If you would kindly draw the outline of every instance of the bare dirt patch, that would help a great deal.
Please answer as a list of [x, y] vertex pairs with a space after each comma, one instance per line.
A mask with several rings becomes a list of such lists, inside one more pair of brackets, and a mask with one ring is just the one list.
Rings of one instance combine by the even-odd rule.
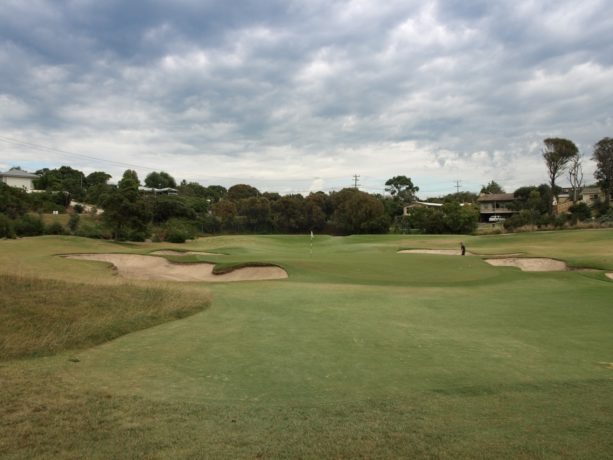
[[116, 268], [119, 275], [126, 278], [138, 280], [196, 281], [217, 282], [287, 279], [287, 272], [281, 268], [276, 266], [252, 267], [242, 267], [225, 274], [217, 275], [213, 273], [214, 264], [203, 263], [185, 264], [174, 264], [164, 258], [130, 254], [77, 254], [64, 256], [67, 258], [74, 259], [100, 261], [110, 263]]
[[218, 256], [223, 254], [207, 252], [191, 251], [185, 251], [165, 250], [154, 251], [148, 254], [152, 255], [169, 255], [176, 256], [197, 255]]
[[520, 268], [523, 271], [541, 272], [552, 271], [566, 271], [568, 268], [566, 263], [558, 260], [546, 258], [497, 258], [493, 259], [483, 259], [488, 263], [494, 266], [507, 266]]

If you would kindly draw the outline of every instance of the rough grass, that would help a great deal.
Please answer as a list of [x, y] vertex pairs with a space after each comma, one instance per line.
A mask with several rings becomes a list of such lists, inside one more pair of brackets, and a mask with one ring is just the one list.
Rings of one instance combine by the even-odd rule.
[[208, 305], [209, 299], [202, 296], [191, 296], [182, 291], [122, 284], [103, 288], [85, 284], [18, 276], [0, 273], [0, 360], [53, 354], [64, 350], [85, 348], [108, 341], [133, 331], [147, 328], [174, 319], [181, 318], [202, 310]]

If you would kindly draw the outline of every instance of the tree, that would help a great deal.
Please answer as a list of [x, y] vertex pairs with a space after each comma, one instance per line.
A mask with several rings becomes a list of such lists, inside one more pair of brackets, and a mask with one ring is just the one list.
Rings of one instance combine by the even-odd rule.
[[[59, 169], [51, 169], [45, 168], [36, 172], [41, 176], [33, 181], [37, 190], [42, 190], [62, 192], [66, 192], [72, 197], [78, 200], [84, 199], [85, 193], [85, 187], [84, 173], [68, 166], [61, 166]], [[68, 203], [71, 200], [67, 199]]]
[[212, 209], [213, 214], [220, 222], [222, 228], [226, 230], [231, 230], [233, 226], [238, 213], [237, 208], [235, 203], [227, 199], [222, 199], [214, 205]]
[[276, 230], [282, 233], [294, 233], [305, 232], [312, 229], [308, 225], [308, 219], [306, 205], [306, 201], [303, 196], [299, 194], [293, 195], [286, 195], [272, 202], [271, 206], [273, 222]]
[[606, 137], [596, 143], [595, 145], [592, 159], [596, 162], [596, 170], [594, 174], [595, 178], [598, 180], [598, 184], [603, 190], [605, 194], [605, 205], [608, 209], [610, 205], [611, 196], [613, 192], [613, 139]]
[[504, 189], [496, 182], [493, 180], [486, 185], [481, 188], [480, 194], [500, 194], [505, 193]]
[[112, 230], [114, 239], [142, 241], [148, 236], [147, 226], [151, 218], [151, 214], [148, 209], [145, 202], [139, 193], [139, 181], [136, 172], [132, 170], [126, 170], [121, 181], [119, 181], [117, 189], [113, 189], [110, 193], [106, 195], [103, 205], [105, 210], [103, 217], [106, 222]]
[[[575, 144], [570, 140], [559, 138], [548, 138], [544, 140], [543, 156], [548, 172], [551, 190], [557, 197], [555, 180], [562, 175], [567, 165], [574, 157], [578, 155], [578, 150]], [[549, 205], [550, 214], [553, 214], [553, 200]]]
[[572, 191], [572, 196], [573, 204], [577, 204], [578, 196], [581, 192], [583, 185], [583, 179], [582, 160], [580, 155], [576, 155], [571, 161], [569, 169], [569, 181], [571, 185]]
[[402, 203], [410, 203], [416, 199], [415, 195], [419, 190], [419, 188], [413, 184], [411, 179], [405, 176], [396, 176], [386, 181], [385, 185], [385, 189], [394, 199], [399, 201]]
[[176, 182], [174, 178], [164, 171], [158, 172], [152, 172], [147, 175], [145, 179], [145, 186], [158, 189], [165, 188], [176, 188]]
[[244, 199], [252, 197], [256, 197], [260, 195], [260, 193], [257, 188], [251, 186], [246, 184], [236, 184], [229, 188], [227, 192], [227, 198], [232, 201], [237, 202], [242, 199]]
[[91, 173], [85, 177], [85, 183], [87, 187], [90, 187], [98, 185], [107, 185], [108, 181], [112, 176], [106, 172], [100, 171], [96, 171]]
[[367, 193], [351, 188], [346, 188], [333, 194], [332, 199], [335, 206], [335, 210], [332, 216], [332, 221], [335, 226], [341, 233], [346, 234], [385, 233], [389, 230], [389, 217], [385, 214], [385, 210], [381, 201]]

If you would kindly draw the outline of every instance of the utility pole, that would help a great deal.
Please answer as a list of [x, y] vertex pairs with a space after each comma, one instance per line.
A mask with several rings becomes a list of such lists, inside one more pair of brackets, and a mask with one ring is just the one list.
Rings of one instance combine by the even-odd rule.
[[354, 180], [354, 188], [357, 189], [360, 184], [359, 185], [358, 180], [360, 176], [354, 174], [353, 178]]
[[456, 186], [455, 184], [456, 189], [456, 193], [459, 193], [460, 191], [460, 182], [461, 182], [460, 180], [456, 180]]

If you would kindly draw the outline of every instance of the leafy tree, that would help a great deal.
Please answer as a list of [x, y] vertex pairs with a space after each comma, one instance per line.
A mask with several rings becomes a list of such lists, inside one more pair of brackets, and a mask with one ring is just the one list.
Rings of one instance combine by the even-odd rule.
[[402, 203], [410, 203], [416, 199], [415, 194], [419, 191], [419, 187], [415, 186], [410, 178], [403, 176], [396, 176], [386, 181], [385, 185], [385, 189], [394, 199], [399, 201]]
[[537, 187], [533, 186], [519, 187], [514, 193], [514, 208], [517, 210], [528, 210], [536, 212], [539, 215], [548, 213], [550, 205], [553, 199], [553, 194], [550, 187], [546, 184], [542, 184]]
[[236, 218], [238, 214], [237, 208], [235, 203], [227, 199], [223, 199], [214, 205], [212, 209], [213, 215], [219, 219], [221, 227], [225, 230], [229, 230], [233, 229]]
[[367, 193], [351, 188], [345, 188], [331, 197], [335, 206], [335, 210], [332, 216], [333, 225], [343, 234], [386, 233], [389, 229], [390, 222], [383, 205], [380, 200]]
[[28, 194], [23, 189], [9, 186], [2, 182], [0, 182], [0, 212], [13, 219], [24, 214], [28, 209]]
[[72, 197], [78, 200], [82, 200], [85, 195], [85, 177], [82, 171], [77, 170], [67, 166], [62, 166], [57, 169], [51, 169], [45, 168], [36, 172], [41, 176], [33, 181], [35, 188], [39, 190], [43, 190], [61, 192], [67, 192]]
[[227, 192], [227, 198], [232, 201], [237, 202], [240, 200], [245, 199], [252, 197], [256, 197], [260, 195], [260, 192], [256, 188], [246, 184], [236, 184], [229, 188]]
[[480, 193], [481, 194], [500, 194], [505, 193], [504, 189], [496, 182], [493, 180], [486, 185], [481, 188]]
[[176, 188], [176, 183], [175, 179], [166, 172], [162, 171], [158, 172], [152, 172], [147, 175], [145, 179], [145, 186], [153, 188]]
[[179, 195], [190, 196], [205, 198], [208, 196], [207, 188], [196, 182], [191, 182], [187, 183], [184, 179], [178, 187], [178, 191]]
[[573, 205], [568, 209], [574, 221], [582, 221], [587, 220], [591, 218], [591, 211], [589, 207], [586, 203], [581, 202]]
[[88, 188], [93, 186], [102, 185], [106, 185], [112, 176], [106, 172], [100, 171], [96, 171], [91, 173], [85, 177], [85, 183]]
[[603, 190], [605, 194], [605, 206], [607, 209], [610, 205], [611, 196], [613, 193], [613, 139], [606, 137], [596, 143], [592, 158], [596, 163], [596, 170], [594, 174], [595, 178], [598, 180], [598, 184]]
[[301, 194], [281, 196], [271, 204], [272, 214], [272, 218], [275, 230], [281, 233], [296, 233], [305, 232], [311, 229], [308, 223], [308, 216], [306, 212], [307, 202]]
[[[569, 162], [578, 155], [578, 150], [575, 144], [570, 140], [559, 138], [546, 138], [544, 142], [543, 156], [548, 172], [551, 190], [553, 191], [555, 196], [557, 196], [555, 183], [556, 179], [560, 177], [565, 170]], [[553, 215], [553, 200], [549, 205], [549, 211]]]
[[156, 197], [152, 197], [152, 214], [153, 222], [158, 223], [164, 222], [172, 218], [196, 219], [196, 213], [193, 207], [188, 206], [186, 201], [183, 197], [177, 196], [158, 196]]
[[244, 218], [249, 230], [255, 232], [268, 230], [270, 226], [270, 217], [271, 211], [270, 202], [265, 197], [253, 196], [240, 201], [239, 207], [241, 210], [241, 214]]
[[216, 203], [226, 196], [228, 192], [226, 188], [220, 185], [211, 185], [206, 187], [207, 191], [207, 198], [211, 199], [211, 203]]
[[148, 235], [148, 224], [151, 219], [151, 214], [138, 190], [139, 182], [136, 172], [131, 170], [126, 170], [121, 181], [119, 181], [117, 189], [112, 190], [105, 198], [103, 205], [105, 210], [103, 217], [105, 221], [112, 231], [114, 239], [122, 240], [125, 239], [139, 241], [144, 240]]

